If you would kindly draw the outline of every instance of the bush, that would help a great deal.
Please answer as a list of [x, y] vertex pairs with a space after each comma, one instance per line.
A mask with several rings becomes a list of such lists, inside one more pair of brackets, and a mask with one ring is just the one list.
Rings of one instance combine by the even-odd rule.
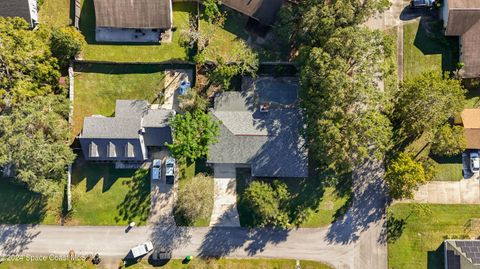
[[459, 126], [451, 126], [448, 124], [439, 129], [436, 133], [432, 143], [431, 151], [434, 155], [441, 156], [453, 156], [457, 155], [461, 153], [465, 150], [466, 146], [466, 140], [465, 140], [463, 127]]
[[203, 174], [199, 174], [188, 181], [184, 187], [179, 190], [178, 195], [178, 200], [175, 206], [174, 211], [175, 216], [178, 223], [187, 226], [191, 226], [197, 221], [203, 219], [210, 219], [214, 201], [214, 183], [212, 178]]
[[65, 27], [57, 28], [53, 29], [51, 36], [50, 43], [52, 54], [58, 59], [60, 64], [64, 67], [68, 65], [69, 60], [79, 55], [79, 54], [86, 43], [83, 35], [77, 30], [73, 27], [69, 26], [70, 27]]
[[418, 187], [418, 186], [426, 181], [426, 177], [424, 168], [421, 163], [417, 162], [411, 158], [408, 154], [404, 153], [400, 153], [389, 165], [386, 172], [385, 177], [386, 182], [389, 189], [390, 196], [394, 199], [402, 199], [406, 198], [409, 199], [413, 198], [414, 192]]
[[252, 182], [245, 192], [242, 203], [245, 205], [252, 214], [253, 226], [271, 226], [286, 227], [289, 225], [288, 206], [288, 201], [290, 200], [291, 196], [285, 183], [275, 180], [272, 184], [264, 183], [266, 182], [256, 181]]

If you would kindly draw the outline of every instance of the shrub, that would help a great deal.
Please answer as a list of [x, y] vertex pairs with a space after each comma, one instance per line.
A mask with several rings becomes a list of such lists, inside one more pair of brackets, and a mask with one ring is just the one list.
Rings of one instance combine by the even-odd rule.
[[179, 190], [178, 195], [178, 200], [175, 206], [174, 211], [175, 216], [178, 223], [183, 225], [190, 226], [200, 219], [206, 219], [210, 218], [214, 202], [214, 183], [212, 178], [203, 174], [199, 174], [188, 181], [184, 187]]
[[461, 153], [465, 150], [466, 146], [466, 141], [463, 132], [463, 127], [459, 126], [451, 126], [448, 124], [440, 128], [436, 133], [432, 143], [431, 151], [434, 155], [441, 156], [453, 156], [457, 155]]
[[51, 36], [50, 43], [52, 53], [59, 61], [62, 66], [67, 66], [70, 59], [71, 59], [79, 55], [79, 54], [86, 43], [83, 35], [77, 30], [73, 27], [69, 26], [70, 27], [65, 27], [57, 28], [53, 29]]

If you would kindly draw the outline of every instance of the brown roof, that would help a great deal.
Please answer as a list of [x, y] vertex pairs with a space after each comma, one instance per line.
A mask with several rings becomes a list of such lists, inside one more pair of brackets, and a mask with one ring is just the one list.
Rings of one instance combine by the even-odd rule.
[[461, 42], [462, 46], [461, 53], [461, 59], [464, 64], [463, 72], [463, 77], [468, 78], [475, 78], [480, 77], [480, 20], [470, 28], [466, 33], [461, 36]]
[[462, 8], [479, 8], [480, 6], [480, 0], [448, 0], [448, 7], [449, 9]]
[[464, 128], [464, 133], [467, 144], [467, 149], [480, 149], [480, 109], [464, 109], [461, 115]]
[[271, 25], [274, 23], [276, 15], [280, 8], [283, 3], [283, 0], [223, 0], [222, 3], [223, 4], [257, 20], [261, 23], [265, 25]]
[[23, 18], [29, 23], [31, 23], [31, 17], [29, 5], [28, 0], [0, 0], [0, 17], [19, 17]]
[[171, 0], [94, 0], [96, 20], [96, 26], [99, 27], [124, 28], [137, 28], [160, 29], [167, 29], [171, 27], [172, 23], [172, 11]]

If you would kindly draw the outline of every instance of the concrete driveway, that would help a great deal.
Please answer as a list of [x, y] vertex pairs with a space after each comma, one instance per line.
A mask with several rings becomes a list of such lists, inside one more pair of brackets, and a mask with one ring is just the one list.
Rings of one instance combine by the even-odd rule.
[[214, 207], [211, 218], [210, 226], [233, 227], [240, 227], [239, 217], [237, 209], [236, 184], [236, 168], [234, 164], [215, 164], [214, 169], [215, 196]]
[[419, 187], [414, 196], [414, 201], [425, 203], [450, 204], [480, 204], [480, 181], [474, 177], [458, 181], [432, 181]]

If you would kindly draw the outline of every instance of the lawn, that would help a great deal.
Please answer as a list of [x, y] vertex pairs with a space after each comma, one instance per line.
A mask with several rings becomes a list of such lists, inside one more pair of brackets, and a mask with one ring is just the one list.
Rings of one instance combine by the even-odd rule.
[[78, 135], [82, 129], [84, 117], [96, 114], [107, 116], [113, 116], [115, 109], [115, 104], [117, 99], [144, 99], [153, 102], [160, 92], [164, 91], [164, 68], [153, 65], [143, 65], [139, 66], [129, 65], [105, 65], [100, 64], [88, 66], [83, 65], [76, 67], [75, 82], [75, 92], [73, 122], [73, 136]]
[[[389, 230], [389, 237], [391, 241], [394, 234], [401, 234], [396, 241], [388, 243], [388, 252], [389, 268], [396, 269], [411, 269], [424, 268], [433, 269], [444, 268], [442, 243], [446, 236], [461, 236], [467, 234], [478, 236], [469, 227], [468, 223], [471, 218], [480, 218], [480, 205], [429, 205], [430, 213], [424, 213], [418, 210], [413, 210], [409, 204], [397, 204], [389, 208], [388, 212], [389, 220], [393, 224], [392, 215], [397, 220], [396, 223], [401, 223], [401, 219], [405, 220], [405, 225], [390, 225]], [[395, 233], [393, 227], [397, 228]]]
[[0, 263], [0, 269], [61, 269], [67, 269], [65, 268], [72, 269], [94, 269], [98, 267], [89, 262], [81, 261], [52, 261], [46, 260], [48, 261], [11, 261]]
[[[251, 39], [257, 38], [257, 35], [253, 34], [246, 29], [248, 17], [240, 13], [224, 7], [222, 7], [222, 11], [227, 15], [223, 27], [216, 24], [210, 24], [203, 17], [200, 21], [200, 31], [207, 36], [211, 36], [209, 44], [206, 50], [206, 59], [215, 60], [218, 54], [231, 61], [235, 61], [242, 60], [232, 57], [232, 51], [233, 51], [240, 46], [240, 40], [246, 41], [250, 38]], [[273, 41], [268, 41], [261, 45], [256, 44], [252, 47], [255, 52], [257, 52], [261, 61], [270, 61], [287, 60], [289, 47], [288, 44], [283, 44], [278, 40]]]
[[440, 181], [455, 181], [462, 180], [463, 176], [462, 172], [463, 170], [462, 159], [461, 155], [450, 157], [438, 157], [429, 155], [430, 151], [431, 144], [427, 142], [426, 134], [419, 138], [406, 147], [406, 151], [412, 154], [418, 159], [423, 158], [428, 158], [432, 160], [435, 164], [437, 172], [433, 180]]
[[[320, 179], [312, 177], [307, 179], [282, 179], [287, 185], [292, 196], [290, 207], [294, 208], [298, 206], [304, 207], [307, 212], [307, 219], [298, 227], [307, 228], [325, 227], [330, 224], [343, 214], [349, 206], [351, 201], [351, 196], [350, 185], [346, 183], [335, 187], [323, 187]], [[241, 226], [246, 227], [252, 226], [252, 220], [248, 209], [242, 204], [241, 199], [246, 187], [246, 179], [250, 176], [250, 171], [246, 169], [237, 169], [237, 192], [238, 208]]]
[[73, 213], [67, 224], [76, 225], [125, 225], [132, 221], [140, 225], [145, 224], [148, 218], [151, 203], [150, 198], [150, 183], [148, 170], [123, 170], [115, 169], [113, 164], [101, 164], [89, 163], [78, 159], [73, 166], [72, 180], [73, 188], [72, 194], [73, 198]]
[[165, 44], [152, 43], [148, 44], [138, 44], [132, 43], [128, 44], [116, 43], [106, 44], [95, 43], [95, 16], [93, 0], [83, 0], [82, 3], [80, 19], [80, 30], [85, 36], [88, 44], [80, 57], [87, 60], [96, 60], [122, 62], [160, 62], [170, 60], [188, 60], [190, 55], [185, 48], [180, 45], [180, 33], [181, 29], [188, 29], [189, 25], [189, 16], [195, 13], [196, 7], [194, 3], [174, 3], [173, 8], [173, 24], [177, 27], [177, 31], [173, 33], [173, 39], [171, 43]]
[[[171, 260], [165, 265], [158, 268], [167, 269], [204, 269], [208, 268], [215, 269], [278, 269], [295, 268], [296, 262], [295, 260], [287, 259], [211, 259], [207, 260], [201, 259], [194, 259], [188, 264], [183, 264], [181, 260]], [[334, 269], [330, 266], [319, 262], [301, 260], [300, 265], [302, 269]], [[145, 262], [144, 262], [128, 267], [134, 269], [142, 269], [153, 268], [152, 266]]]
[[58, 27], [72, 24], [71, 23], [70, 14], [70, 6], [73, 1], [67, 0], [44, 0], [43, 4], [40, 8], [39, 15], [39, 19], [40, 23], [45, 24], [50, 26], [54, 26]]
[[51, 198], [50, 199], [37, 193], [32, 192], [22, 186], [13, 183], [10, 179], [0, 178], [0, 224], [57, 224], [61, 215], [62, 209], [62, 194], [60, 193]]
[[458, 43], [457, 38], [445, 37], [442, 32], [443, 25], [441, 21], [433, 21], [422, 18], [420, 21], [404, 25], [404, 65], [403, 69], [405, 78], [412, 77], [427, 71], [445, 71], [454, 70], [455, 66], [458, 61]]

